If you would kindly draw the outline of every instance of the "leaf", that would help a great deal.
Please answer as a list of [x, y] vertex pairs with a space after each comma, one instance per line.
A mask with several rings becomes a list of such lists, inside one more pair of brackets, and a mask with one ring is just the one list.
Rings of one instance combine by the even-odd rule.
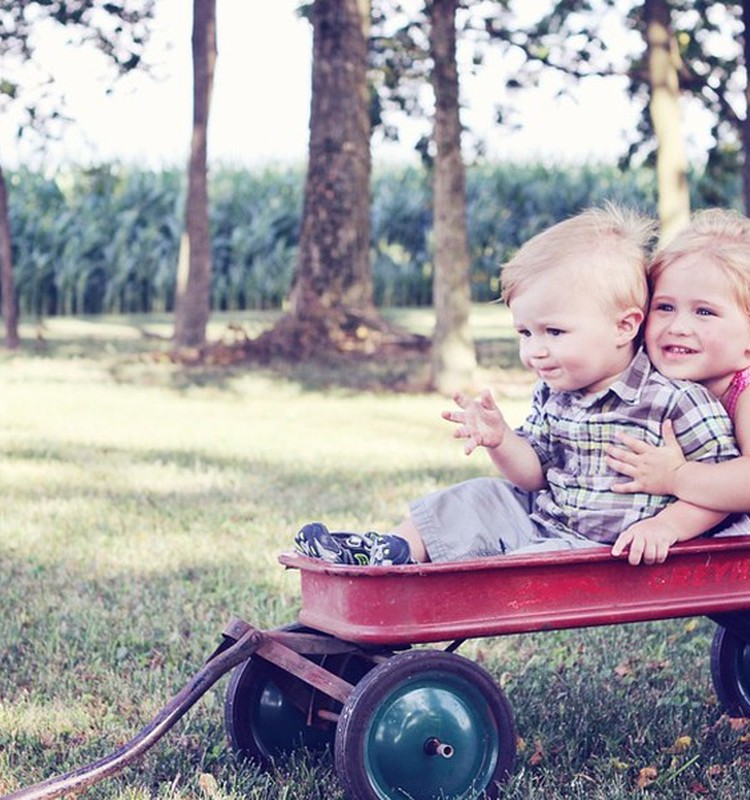
[[638, 776], [637, 783], [638, 788], [641, 789], [645, 788], [654, 782], [658, 776], [657, 768], [650, 766], [641, 769]]
[[209, 773], [201, 773], [198, 779], [198, 784], [202, 793], [209, 798], [214, 797], [218, 794], [218, 785], [213, 775]]
[[623, 678], [631, 675], [633, 671], [632, 666], [629, 662], [623, 662], [614, 668], [614, 672], [618, 677]]
[[541, 740], [537, 739], [535, 742], [534, 753], [530, 756], [529, 761], [530, 766], [536, 766], [542, 762], [544, 758], [544, 751], [543, 746]]
[[685, 752], [692, 744], [692, 739], [690, 735], [684, 735], [677, 738], [673, 744], [670, 751], [676, 754]]

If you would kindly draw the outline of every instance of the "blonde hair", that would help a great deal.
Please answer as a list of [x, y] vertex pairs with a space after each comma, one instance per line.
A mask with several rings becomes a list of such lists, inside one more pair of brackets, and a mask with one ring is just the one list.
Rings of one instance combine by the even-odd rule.
[[682, 258], [699, 255], [717, 266], [728, 278], [732, 286], [736, 302], [750, 316], [750, 220], [736, 211], [716, 208], [696, 212], [691, 218], [689, 225], [683, 229], [666, 245], [657, 251], [648, 268], [648, 276], [651, 287], [666, 269]]
[[599, 294], [603, 302], [617, 310], [624, 310], [635, 306], [645, 311], [648, 303], [648, 288], [646, 276], [648, 249], [655, 233], [654, 221], [636, 212], [608, 203], [604, 207], [587, 209], [575, 216], [554, 225], [527, 241], [510, 261], [503, 265], [501, 275], [503, 300], [509, 304], [517, 293], [556, 268], [564, 267], [571, 272], [564, 280], [566, 285], [577, 278]]

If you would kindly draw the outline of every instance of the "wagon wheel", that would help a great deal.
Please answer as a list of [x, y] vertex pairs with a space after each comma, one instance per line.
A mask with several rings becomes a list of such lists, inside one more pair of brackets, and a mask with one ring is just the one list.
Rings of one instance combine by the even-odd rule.
[[713, 637], [711, 653], [711, 671], [714, 687], [720, 703], [731, 716], [750, 717], [750, 643], [722, 626], [718, 626]]
[[421, 650], [394, 656], [368, 673], [357, 685], [345, 704], [336, 729], [335, 748], [336, 769], [349, 796], [358, 800], [425, 800], [448, 797], [463, 800], [478, 797], [495, 798], [498, 791], [497, 783], [507, 780], [515, 759], [516, 735], [511, 707], [505, 695], [485, 670], [462, 656], [441, 651]]
[[[323, 708], [336, 714], [341, 709], [341, 704], [317, 691], [300, 679], [258, 655], [254, 655], [235, 669], [226, 692], [224, 715], [226, 733], [233, 750], [242, 757], [250, 759], [268, 768], [274, 758], [298, 748], [320, 749], [333, 744], [336, 722], [316, 718], [308, 724], [309, 707]], [[363, 657], [350, 654], [322, 655], [306, 655], [305, 657], [336, 675], [355, 684], [374, 664]], [[294, 624], [279, 628], [286, 631], [309, 632], [307, 628]]]

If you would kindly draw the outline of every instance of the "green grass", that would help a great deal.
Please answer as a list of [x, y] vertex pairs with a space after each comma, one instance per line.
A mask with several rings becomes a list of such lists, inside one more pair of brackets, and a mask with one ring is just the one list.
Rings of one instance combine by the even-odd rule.
[[[300, 365], [279, 370], [188, 370], [140, 357], [160, 344], [139, 332], [165, 333], [166, 319], [50, 320], [38, 340], [33, 326], [26, 329], [21, 353], [0, 355], [0, 478], [3, 502], [0, 537], [0, 795], [89, 763], [126, 742], [194, 674], [219, 641], [223, 625], [234, 613], [264, 629], [294, 621], [299, 604], [298, 577], [279, 566], [277, 558], [302, 522], [320, 518], [337, 527], [385, 529], [402, 518], [409, 498], [491, 470], [481, 453], [467, 460], [438, 416], [446, 401], [437, 395], [360, 391], [354, 370]], [[522, 743], [517, 769], [503, 796], [510, 798], [629, 798], [637, 795], [640, 770], [653, 766], [657, 779], [642, 792], [653, 798], [743, 797], [749, 730], [730, 725], [715, 704], [708, 667], [711, 623], [677, 621], [469, 641], [459, 651], [485, 666], [505, 688], [515, 712]], [[222, 718], [226, 677], [166, 737], [134, 765], [85, 793], [91, 798], [162, 798], [341, 799], [330, 757], [297, 754], [271, 774], [237, 762], [226, 746]], [[511, 422], [521, 421], [528, 402], [528, 385], [514, 370], [487, 369], [486, 377], [501, 394]], [[475, 318], [476, 335], [507, 342], [507, 321], [498, 307], [482, 307]], [[412, 328], [429, 327], [429, 319], [419, 313], [401, 316]], [[257, 314], [242, 321], [262, 327], [269, 319]]]

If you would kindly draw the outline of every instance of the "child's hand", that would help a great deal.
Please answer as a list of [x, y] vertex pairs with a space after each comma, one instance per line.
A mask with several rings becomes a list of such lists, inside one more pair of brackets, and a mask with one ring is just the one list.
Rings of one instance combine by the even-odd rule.
[[613, 469], [631, 478], [630, 481], [613, 484], [612, 491], [622, 493], [645, 492], [651, 494], [676, 495], [675, 486], [676, 473], [686, 462], [679, 444], [674, 434], [671, 421], [666, 420], [662, 427], [664, 442], [663, 446], [654, 446], [623, 433], [618, 438], [627, 449], [610, 445], [607, 451], [607, 464]]
[[489, 390], [485, 389], [478, 397], [473, 399], [460, 392], [456, 393], [453, 398], [461, 411], [444, 411], [441, 416], [447, 420], [460, 425], [454, 432], [454, 437], [466, 439], [464, 450], [467, 455], [472, 453], [478, 447], [495, 448], [500, 446], [509, 427]]
[[628, 560], [631, 565], [637, 565], [642, 562], [648, 565], [664, 562], [668, 556], [669, 548], [679, 540], [679, 533], [672, 528], [657, 516], [638, 521], [632, 525], [618, 537], [611, 550], [613, 556], [618, 557], [628, 550]]

